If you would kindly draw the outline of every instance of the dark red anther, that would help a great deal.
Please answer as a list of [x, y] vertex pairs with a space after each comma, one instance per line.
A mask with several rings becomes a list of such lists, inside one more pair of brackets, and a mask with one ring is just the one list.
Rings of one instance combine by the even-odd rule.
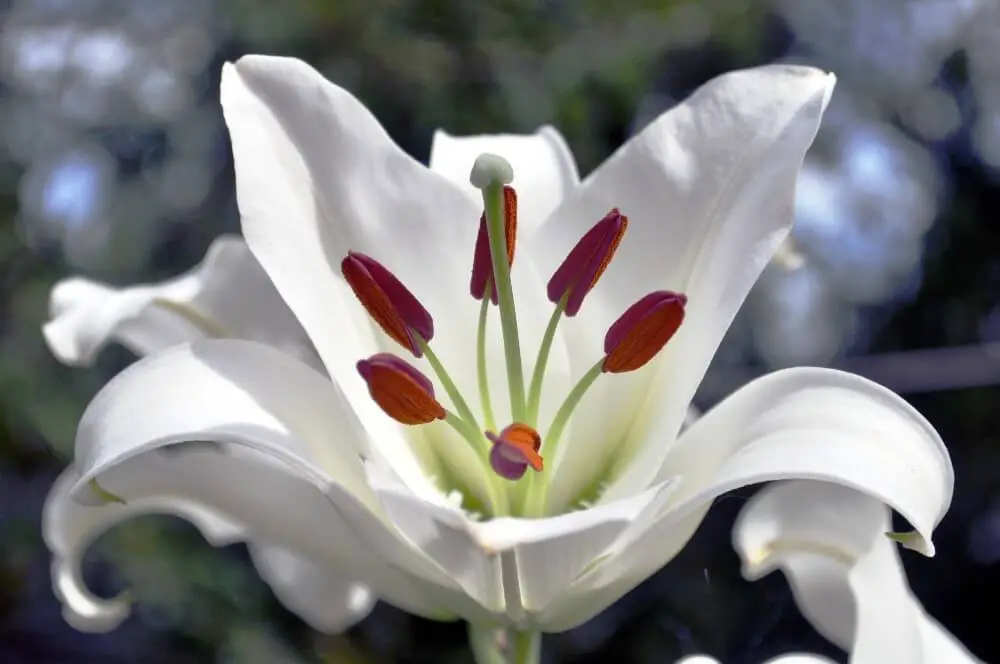
[[[485, 295], [487, 281], [491, 280], [492, 287], [491, 300], [493, 304], [498, 304], [498, 296], [493, 276], [493, 268], [485, 213], [481, 216], [479, 230], [475, 247], [472, 274], [470, 284], [470, 292], [475, 299], [481, 300]], [[503, 189], [504, 205], [504, 224], [507, 255], [509, 267], [513, 264], [515, 250], [517, 221], [517, 196], [514, 188], [506, 184]]]
[[516, 480], [522, 477], [529, 466], [536, 471], [543, 471], [543, 458], [538, 454], [541, 444], [541, 439], [537, 431], [530, 426], [518, 423], [514, 423], [504, 428], [499, 434], [487, 431], [485, 435], [493, 444], [489, 457], [491, 466], [496, 473], [508, 480]]
[[422, 352], [414, 336], [414, 331], [425, 341], [430, 341], [434, 332], [432, 317], [416, 298], [390, 271], [377, 261], [359, 252], [349, 252], [341, 264], [343, 275], [359, 300], [369, 314], [387, 335], [409, 350], [417, 357], [422, 357]]
[[609, 264], [627, 228], [628, 219], [615, 208], [589, 230], [573, 248], [549, 281], [547, 292], [549, 300], [556, 304], [569, 293], [564, 314], [570, 317], [577, 315], [584, 298], [597, 282]]
[[640, 368], [650, 361], [676, 333], [683, 321], [687, 299], [685, 295], [668, 291], [656, 291], [645, 296], [627, 309], [610, 327], [605, 338], [603, 371], [613, 373], [629, 372]]
[[436, 399], [432, 382], [417, 369], [403, 360], [389, 353], [380, 353], [357, 363], [357, 369], [368, 385], [371, 396], [384, 412], [397, 421], [409, 425], [425, 424], [446, 417], [446, 411]]

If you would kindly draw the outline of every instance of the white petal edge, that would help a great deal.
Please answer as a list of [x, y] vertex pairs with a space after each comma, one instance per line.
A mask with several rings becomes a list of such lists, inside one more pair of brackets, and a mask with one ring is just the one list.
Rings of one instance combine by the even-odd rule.
[[287, 608], [298, 615], [315, 630], [330, 634], [340, 633], [359, 622], [369, 614], [377, 599], [367, 587], [343, 576], [326, 565], [318, 564], [284, 547], [257, 542], [249, 545], [250, 555], [262, 579], [269, 584], [279, 601]]
[[[364, 433], [336, 387], [321, 374], [267, 346], [248, 341], [214, 340], [173, 347], [136, 363], [111, 380], [88, 407], [78, 428], [75, 463], [81, 478], [70, 491], [75, 500], [100, 503], [89, 482], [98, 478], [101, 488], [127, 501], [171, 494], [205, 506], [243, 525], [255, 540], [277, 542], [308, 557], [350, 571], [394, 605], [425, 615], [473, 615], [483, 610], [457, 589], [450, 576], [400, 535], [382, 518], [380, 507], [366, 483], [362, 466], [366, 451]], [[378, 530], [380, 551], [349, 544], [363, 541], [342, 517], [344, 512], [365, 513], [367, 529]], [[208, 440], [225, 444], [222, 452], [189, 446], [169, 455], [154, 453], [169, 444]]]
[[733, 544], [743, 562], [744, 577], [752, 581], [780, 569], [791, 585], [799, 607], [818, 632], [851, 654], [851, 664], [879, 664], [896, 661], [917, 664], [980, 664], [976, 658], [925, 611], [909, 588], [896, 545], [884, 534], [891, 529], [890, 511], [879, 501], [842, 485], [805, 481], [780, 482], [764, 489], [743, 508], [734, 527]]
[[71, 466], [58, 477], [45, 500], [42, 518], [42, 535], [53, 556], [51, 572], [53, 588], [57, 597], [63, 604], [63, 616], [70, 625], [82, 632], [106, 632], [118, 626], [130, 614], [130, 603], [127, 596], [107, 600], [93, 595], [86, 586], [82, 577], [81, 562], [87, 547], [100, 535], [116, 525], [140, 515], [161, 513], [179, 516], [196, 526], [206, 539], [215, 546], [222, 546], [238, 540], [242, 536], [239, 527], [207, 508], [180, 497], [163, 496], [140, 500], [125, 505], [117, 504], [101, 507], [83, 506], [71, 498], [70, 491], [80, 480], [80, 474]]
[[514, 176], [512, 184], [518, 194], [518, 244], [532, 243], [535, 232], [567, 195], [579, 185], [580, 179], [575, 160], [563, 136], [554, 126], [545, 125], [531, 134], [506, 134], [454, 136], [442, 130], [436, 131], [433, 137], [428, 167], [455, 182], [478, 208], [482, 205], [482, 192], [470, 184], [469, 177], [473, 164], [478, 156], [485, 153], [496, 154], [506, 159], [513, 166]]
[[933, 556], [931, 533], [946, 512], [952, 497], [954, 474], [947, 451], [935, 430], [918, 412], [894, 393], [860, 376], [829, 369], [797, 368], [775, 372], [749, 383], [690, 425], [668, 456], [658, 480], [674, 478], [680, 483], [670, 496], [668, 506], [651, 520], [638, 520], [612, 547], [613, 554], [576, 582], [563, 599], [550, 609], [549, 622], [568, 628], [600, 611], [667, 563], [684, 547], [716, 497], [738, 488], [774, 480], [807, 479], [837, 483], [865, 493], [899, 511], [919, 532], [923, 552]]
[[[383, 263], [413, 292], [436, 319], [433, 347], [464, 395], [476, 394], [475, 337], [479, 303], [469, 295], [468, 284], [481, 207], [474, 205], [456, 184], [412, 159], [399, 148], [360, 101], [300, 60], [263, 56], [247, 56], [223, 69], [221, 92], [223, 111], [232, 139], [243, 234], [249, 246], [310, 337], [330, 375], [338, 383], [385, 460], [414, 492], [428, 498], [433, 491], [399, 425], [385, 416], [371, 398], [355, 367], [357, 361], [379, 350], [385, 336], [374, 328], [340, 274], [340, 263], [350, 249], [367, 254]], [[548, 310], [540, 281], [526, 256], [513, 271], [518, 297], [519, 328], [524, 349], [536, 348], [544, 331]], [[568, 360], [559, 337], [552, 354], [552, 383], [568, 380]], [[489, 335], [491, 366], [502, 366], [502, 348], [498, 333]], [[508, 420], [506, 400], [493, 399], [498, 421]], [[493, 371], [494, 395], [502, 395], [499, 372]]]
[[369, 482], [378, 495], [388, 516], [405, 535], [452, 575], [462, 587], [481, 593], [480, 602], [492, 601], [502, 608], [508, 622], [520, 628], [547, 630], [547, 624], [537, 618], [578, 577], [590, 566], [636, 521], [652, 518], [665, 504], [673, 487], [672, 482], [664, 482], [627, 499], [580, 511], [542, 519], [499, 518], [483, 522], [472, 521], [462, 511], [444, 506], [431, 506], [416, 499], [404, 487], [378, 472], [369, 472]]
[[[195, 525], [211, 545], [224, 546], [248, 538], [244, 528], [205, 506], [179, 496], [153, 496], [132, 501], [98, 506], [81, 505], [70, 497], [70, 490], [81, 478], [71, 466], [54, 483], [43, 508], [42, 527], [43, 537], [52, 555], [52, 583], [56, 596], [63, 604], [63, 616], [70, 625], [82, 632], [105, 632], [114, 629], [129, 616], [131, 607], [128, 592], [117, 598], [105, 599], [94, 596], [87, 587], [82, 576], [81, 562], [88, 547], [98, 537], [115, 526], [138, 516], [153, 514], [177, 516]], [[374, 603], [374, 597], [366, 587], [331, 576], [330, 571], [278, 547], [251, 543], [248, 549], [261, 576], [274, 590], [280, 601], [316, 629], [330, 633], [342, 631], [367, 615]]]
[[[603, 497], [609, 500], [648, 487], [682, 422], [687, 408], [718, 345], [750, 289], [791, 226], [796, 179], [806, 151], [814, 139], [835, 81], [833, 76], [809, 67], [775, 65], [728, 73], [707, 83], [681, 104], [659, 117], [608, 159], [554, 212], [525, 252], [533, 252], [543, 274], [550, 274], [586, 229], [610, 209], [617, 206], [630, 220], [629, 230], [619, 246], [615, 258], [572, 324], [564, 326], [575, 373], [580, 376], [600, 353], [600, 333], [631, 304], [649, 292], [666, 288], [688, 294], [685, 324], [652, 365], [641, 372], [599, 380], [574, 415], [572, 429], [554, 461], [550, 511], [559, 511], [580, 494], [610, 463], [616, 475]], [[657, 439], [647, 435], [652, 422], [660, 430]]]
[[222, 236], [213, 242], [201, 263], [183, 275], [158, 283], [118, 288], [79, 277], [73, 277], [57, 282], [50, 294], [50, 319], [43, 327], [43, 335], [51, 351], [61, 362], [73, 366], [90, 365], [104, 346], [111, 342], [119, 342], [140, 357], [180, 343], [219, 337], [252, 339], [267, 343], [315, 363], [315, 356], [304, 333], [241, 238], [237, 236]]

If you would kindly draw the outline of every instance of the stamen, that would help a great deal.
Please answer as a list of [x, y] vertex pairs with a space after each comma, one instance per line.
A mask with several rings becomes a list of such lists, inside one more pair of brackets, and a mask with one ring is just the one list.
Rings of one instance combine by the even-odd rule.
[[[495, 428], [487, 369], [486, 344], [486, 327], [489, 302], [484, 296], [481, 304], [477, 332], [477, 376], [481, 407], [483, 412], [486, 428], [491, 430]], [[488, 278], [487, 283], [492, 284], [492, 278]]]
[[667, 291], [657, 291], [647, 295], [628, 308], [609, 329], [605, 337], [604, 348], [606, 356], [603, 362], [603, 371], [611, 373], [622, 373], [636, 370], [648, 363], [676, 333], [683, 321], [687, 299], [685, 295]]
[[433, 320], [428, 312], [406, 287], [386, 268], [377, 261], [366, 255], [351, 251], [343, 260], [341, 265], [343, 276], [367, 312], [386, 334], [413, 353], [418, 358], [423, 355], [414, 333], [418, 334], [424, 341], [429, 341], [434, 335]]
[[550, 302], [557, 303], [568, 294], [565, 314], [571, 318], [578, 313], [585, 297], [595, 285], [606, 269], [614, 255], [628, 226], [628, 219], [615, 208], [587, 232], [573, 248], [549, 281], [547, 291]]
[[[495, 306], [498, 302], [498, 295], [495, 285], [489, 286], [493, 280], [493, 270], [485, 210], [481, 217], [479, 231], [475, 248], [474, 259], [470, 284], [470, 292], [475, 299], [484, 299], [488, 288], [491, 292], [490, 299]], [[504, 227], [508, 267], [512, 266], [515, 253], [517, 221], [517, 196], [515, 190], [506, 184], [503, 188], [504, 214]]]
[[543, 458], [538, 454], [541, 444], [541, 438], [535, 429], [526, 425], [518, 423], [514, 423], [504, 428], [498, 435], [490, 431], [485, 432], [486, 437], [494, 444], [490, 454], [490, 462], [492, 467], [497, 474], [509, 480], [516, 480], [522, 477], [529, 466], [536, 471], [543, 471]]
[[536, 424], [541, 401], [541, 392], [545, 370], [558, 324], [566, 307], [567, 296], [565, 294], [554, 309], [542, 338], [535, 364], [529, 389], [527, 419], [532, 425]]
[[371, 396], [387, 415], [399, 422], [409, 425], [424, 424], [447, 417], [446, 411], [436, 399], [431, 381], [418, 370], [400, 358], [388, 353], [380, 353], [357, 363], [357, 368], [363, 379], [367, 382]]
[[495, 155], [485, 154], [476, 159], [470, 178], [471, 183], [482, 190], [493, 269], [493, 279], [497, 290], [502, 329], [512, 416], [517, 421], [525, 420], [526, 402], [524, 392], [524, 381], [515, 307], [510, 276], [510, 267], [505, 259], [507, 251], [505, 230], [503, 226], [505, 218], [504, 185], [509, 184], [513, 177], [512, 169], [505, 159]]

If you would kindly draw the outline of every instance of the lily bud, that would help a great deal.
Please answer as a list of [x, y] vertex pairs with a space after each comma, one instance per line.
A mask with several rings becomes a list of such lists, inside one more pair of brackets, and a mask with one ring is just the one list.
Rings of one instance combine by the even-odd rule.
[[359, 361], [356, 366], [363, 379], [367, 382], [370, 393], [373, 399], [385, 413], [397, 421], [409, 425], [419, 425], [446, 418], [446, 411], [435, 398], [433, 385], [430, 380], [417, 369], [403, 360], [389, 353], [378, 353], [365, 360]]
[[341, 265], [343, 275], [364, 308], [386, 334], [408, 349], [418, 358], [422, 356], [422, 352], [413, 334], [415, 332], [426, 341], [430, 341], [434, 332], [432, 317], [416, 298], [388, 269], [372, 258], [357, 252], [348, 252]]
[[622, 373], [636, 370], [648, 363], [674, 335], [683, 321], [687, 299], [685, 295], [668, 291], [656, 291], [645, 296], [627, 309], [608, 330], [605, 338], [603, 372]]
[[628, 219], [615, 208], [587, 232], [574, 247], [549, 281], [547, 291], [550, 302], [557, 303], [568, 293], [565, 315], [571, 317], [578, 312], [586, 295], [596, 284], [610, 262], [627, 228]]
[[[493, 269], [485, 211], [480, 220], [480, 225], [475, 248], [470, 289], [471, 294], [475, 299], [480, 300], [485, 296], [486, 284], [493, 276]], [[512, 265], [514, 258], [517, 223], [517, 196], [514, 188], [506, 184], [503, 188], [504, 206], [504, 223], [508, 266]], [[491, 300], [493, 304], [498, 304], [498, 297], [495, 282], [492, 286]]]
[[484, 434], [493, 444], [489, 457], [490, 463], [494, 471], [503, 478], [510, 480], [516, 480], [522, 477], [529, 466], [536, 471], [541, 471], [543, 467], [543, 458], [538, 454], [541, 444], [541, 439], [537, 431], [532, 427], [518, 423], [514, 423], [504, 428], [499, 434], [488, 431]]

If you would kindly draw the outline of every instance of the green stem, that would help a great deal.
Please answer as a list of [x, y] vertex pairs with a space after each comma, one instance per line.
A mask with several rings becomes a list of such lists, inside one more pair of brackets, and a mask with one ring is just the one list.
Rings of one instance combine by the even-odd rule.
[[486, 429], [490, 431], [496, 431], [494, 417], [492, 409], [487, 371], [486, 350], [486, 331], [487, 317], [490, 301], [489, 295], [492, 289], [492, 279], [487, 279], [485, 293], [482, 302], [479, 318], [477, 337], [477, 369], [481, 406], [484, 416]]
[[541, 635], [536, 632], [525, 632], [510, 630], [508, 632], [508, 664], [540, 664], [541, 658]]
[[494, 627], [477, 626], [470, 623], [468, 627], [469, 641], [476, 664], [541, 664], [541, 635], [536, 632], [524, 632]]
[[432, 369], [438, 377], [458, 412], [468, 425], [481, 434], [481, 430], [475, 417], [437, 356], [430, 348], [426, 341], [417, 336], [417, 342], [427, 359]]
[[494, 279], [497, 289], [506, 362], [512, 416], [515, 421], [524, 422], [526, 413], [522, 364], [515, 307], [507, 255], [503, 190], [503, 186], [495, 181], [483, 188], [484, 208], [486, 217]]
[[537, 424], [537, 419], [540, 406], [541, 390], [543, 382], [545, 369], [549, 357], [554, 336], [566, 304], [567, 296], [564, 296], [556, 306], [551, 316], [540, 345], [530, 385], [527, 409], [528, 424], [534, 428]]

